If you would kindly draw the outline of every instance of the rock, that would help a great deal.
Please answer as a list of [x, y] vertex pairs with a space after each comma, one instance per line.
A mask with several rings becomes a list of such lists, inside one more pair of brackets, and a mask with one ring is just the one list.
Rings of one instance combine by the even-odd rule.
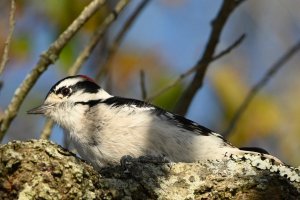
[[239, 158], [216, 161], [209, 161], [205, 163], [177, 163], [147, 162], [136, 159], [130, 160], [125, 169], [120, 166], [107, 167], [99, 172], [95, 171], [91, 166], [62, 147], [46, 140], [32, 140], [23, 142], [16, 141], [0, 146], [0, 199], [106, 199], [222, 199], [300, 199], [300, 184], [296, 180], [300, 170], [286, 166], [283, 171], [289, 170], [293, 172], [294, 181], [281, 171], [272, 171], [263, 165], [263, 169], [253, 166], [253, 162]]

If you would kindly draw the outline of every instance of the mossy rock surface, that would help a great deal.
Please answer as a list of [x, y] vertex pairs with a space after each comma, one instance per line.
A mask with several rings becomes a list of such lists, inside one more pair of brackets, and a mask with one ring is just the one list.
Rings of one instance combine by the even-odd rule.
[[0, 146], [0, 199], [76, 199], [202, 199], [279, 199], [300, 199], [300, 187], [298, 182], [292, 182], [283, 176], [277, 173], [271, 173], [267, 170], [259, 170], [247, 163], [242, 163], [230, 161], [219, 161], [203, 163], [148, 163], [133, 159], [128, 165], [126, 170], [119, 166], [105, 168], [100, 172], [95, 171], [91, 166], [60, 146], [46, 140], [32, 140], [28, 141], [14, 141]]

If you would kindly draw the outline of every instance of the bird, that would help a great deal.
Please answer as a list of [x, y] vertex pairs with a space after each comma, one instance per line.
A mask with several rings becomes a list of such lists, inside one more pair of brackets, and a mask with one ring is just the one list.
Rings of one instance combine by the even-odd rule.
[[119, 164], [122, 157], [127, 155], [136, 158], [143, 156], [163, 157], [172, 162], [191, 162], [213, 160], [222, 160], [226, 155], [230, 154], [239, 155], [246, 152], [252, 152], [261, 155], [267, 154], [267, 152], [258, 148], [239, 148], [234, 146], [219, 134], [184, 117], [168, 111], [144, 101], [116, 96], [109, 94], [92, 79], [84, 75], [67, 76], [52, 86], [45, 99], [43, 104], [28, 111], [28, 114], [40, 114], [53, 120], [66, 131], [70, 140], [81, 157], [83, 159], [90, 163], [98, 170], [106, 166]]

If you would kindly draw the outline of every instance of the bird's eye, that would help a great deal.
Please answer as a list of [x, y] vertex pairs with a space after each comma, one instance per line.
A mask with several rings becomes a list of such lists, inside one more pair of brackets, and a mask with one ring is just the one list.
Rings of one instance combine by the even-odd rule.
[[70, 89], [65, 87], [66, 88], [62, 88], [61, 93], [63, 96], [68, 96], [71, 92], [71, 90]]

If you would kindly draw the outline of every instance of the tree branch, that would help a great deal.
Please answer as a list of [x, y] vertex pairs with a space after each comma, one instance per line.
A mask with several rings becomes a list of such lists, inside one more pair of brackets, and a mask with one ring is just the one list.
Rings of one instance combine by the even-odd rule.
[[46, 119], [40, 135], [40, 139], [45, 139], [49, 140], [49, 139], [51, 135], [51, 133], [55, 123], [54, 122], [54, 121], [50, 119]]
[[246, 157], [233, 156], [224, 160], [189, 163], [157, 163], [145, 162], [141, 159], [132, 159], [126, 162], [126, 170], [120, 166], [112, 166], [105, 168], [98, 172], [94, 170], [91, 166], [63, 148], [46, 140], [32, 140], [27, 142], [16, 141], [0, 146], [0, 176], [1, 184], [0, 196], [4, 199], [50, 199], [165, 199], [244, 199], [248, 200], [259, 199], [299, 199], [300, 191], [300, 179], [299, 168], [295, 168], [284, 165], [277, 165], [265, 160], [260, 162]]
[[47, 69], [49, 65], [54, 63], [57, 60], [60, 53], [64, 47], [77, 32], [88, 20], [98, 9], [98, 8], [106, 2], [103, 0], [93, 0], [89, 5], [85, 7], [83, 11], [80, 14], [72, 23], [58, 38], [55, 42], [51, 44], [47, 51], [41, 54], [40, 58], [36, 65], [32, 70], [26, 77], [20, 85], [16, 90], [14, 95], [10, 103], [5, 111], [4, 117], [1, 119], [0, 134], [0, 140], [1, 142], [12, 121], [15, 117], [24, 99], [30, 90], [43, 72]]
[[108, 54], [106, 60], [106, 61], [102, 67], [98, 69], [100, 70], [99, 71], [96, 76], [95, 80], [99, 81], [102, 76], [102, 75], [106, 73], [111, 62], [124, 38], [128, 31], [134, 23], [140, 14], [151, 0], [143, 0], [137, 7], [126, 21], [123, 27], [116, 37], [112, 44], [110, 46], [108, 50]]
[[196, 93], [202, 85], [204, 77], [208, 67], [211, 62], [220, 37], [225, 24], [228, 19], [230, 15], [239, 4], [244, 1], [228, 0], [224, 0], [218, 13], [216, 17], [212, 22], [212, 30], [207, 44], [204, 52], [202, 56], [196, 64], [195, 67], [197, 70], [195, 75], [193, 79], [189, 85], [185, 90], [179, 100], [175, 107], [174, 111], [181, 115], [185, 115], [192, 101], [192, 100]]
[[142, 99], [144, 100], [147, 99], [147, 93], [145, 81], [145, 74], [144, 70], [140, 70], [140, 86], [142, 95]]
[[[114, 22], [119, 15], [128, 4], [130, 0], [120, 0], [116, 5], [114, 9], [108, 15], [98, 29], [91, 38], [89, 42], [82, 51], [77, 58], [72, 66], [69, 68], [68, 73], [69, 76], [76, 75], [79, 71], [85, 61], [88, 59], [95, 48], [99, 41], [101, 41], [105, 33], [108, 29], [110, 25]], [[41, 139], [49, 139], [54, 123], [52, 120], [48, 119], [47, 118], [43, 128], [42, 129], [40, 136]]]
[[[196, 66], [195, 66], [191, 68], [187, 71], [181, 74], [178, 78], [171, 82], [163, 88], [159, 90], [151, 96], [145, 99], [148, 101], [152, 101], [157, 97], [161, 95], [167, 91], [175, 86], [190, 75], [194, 73], [198, 68], [197, 64]], [[243, 40], [244, 40], [246, 35], [244, 34], [242, 34], [235, 42], [228, 47], [212, 58], [211, 62], [212, 62], [219, 59], [229, 53], [240, 44], [241, 44]]]
[[283, 55], [274, 63], [264, 75], [261, 80], [258, 81], [251, 89], [235, 113], [228, 127], [224, 133], [223, 136], [227, 138], [234, 129], [237, 123], [253, 99], [262, 87], [264, 87], [268, 82], [292, 57], [293, 56], [300, 50], [300, 41], [293, 46]]
[[82, 65], [89, 57], [98, 43], [98, 42], [102, 40], [104, 35], [108, 29], [111, 24], [116, 20], [119, 15], [128, 4], [130, 0], [120, 0], [115, 7], [105, 19], [98, 29], [91, 38], [89, 42], [77, 58], [73, 65], [70, 68], [68, 72], [69, 75], [73, 75], [77, 74], [80, 69]]
[[11, 41], [15, 26], [15, 10], [16, 12], [15, 0], [11, 0], [11, 8], [9, 16], [9, 32], [6, 41], [5, 41], [3, 53], [0, 66], [0, 75], [2, 74], [5, 67], [9, 59], [8, 56], [9, 49]]
[[246, 34], [242, 34], [234, 43], [224, 50], [220, 52], [212, 58], [212, 61], [214, 61], [220, 58], [229, 53], [235, 48], [242, 43], [243, 39], [244, 40], [246, 36]]

